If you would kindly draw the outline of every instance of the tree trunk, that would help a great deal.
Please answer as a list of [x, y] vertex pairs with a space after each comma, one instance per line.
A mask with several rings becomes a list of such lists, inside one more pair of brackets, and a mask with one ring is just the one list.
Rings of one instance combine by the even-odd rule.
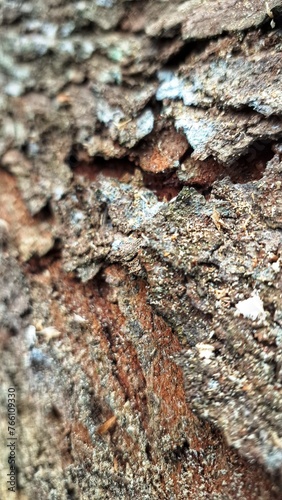
[[0, 220], [1, 442], [0, 498], [29, 499], [267, 499], [281, 499], [282, 447], [282, 281], [281, 277], [282, 227], [282, 172], [281, 1], [164, 0], [28, 1], [1, 2], [1, 55]]

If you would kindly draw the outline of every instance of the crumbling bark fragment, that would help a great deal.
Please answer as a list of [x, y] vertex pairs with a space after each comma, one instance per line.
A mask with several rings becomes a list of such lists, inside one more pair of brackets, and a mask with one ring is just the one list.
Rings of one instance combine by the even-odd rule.
[[272, 10], [276, 7], [281, 7], [281, 2], [277, 0], [266, 2], [263, 0], [257, 0], [253, 2], [228, 0], [227, 1], [219, 0], [208, 0], [204, 2], [200, 0], [184, 1], [179, 0], [172, 5], [169, 1], [164, 2], [160, 1], [156, 2], [152, 1], [147, 16], [148, 25], [145, 31], [150, 35], [164, 34], [174, 29], [180, 29], [182, 38], [186, 40], [193, 39], [204, 39], [216, 35], [220, 35], [225, 32], [242, 31], [248, 28], [259, 25], [272, 14]]

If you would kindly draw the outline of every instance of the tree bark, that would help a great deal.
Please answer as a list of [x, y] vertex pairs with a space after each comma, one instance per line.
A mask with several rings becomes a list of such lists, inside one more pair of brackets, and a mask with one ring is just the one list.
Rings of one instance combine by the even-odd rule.
[[[76, 2], [45, 0], [21, 2], [1, 2], [1, 49], [0, 228], [1, 436], [0, 498], [28, 499], [276, 499], [281, 498], [282, 446], [282, 281], [281, 277], [282, 221], [282, 180], [281, 1], [163, 1], [107, 0]], [[7, 445], [16, 442], [15, 459]]]

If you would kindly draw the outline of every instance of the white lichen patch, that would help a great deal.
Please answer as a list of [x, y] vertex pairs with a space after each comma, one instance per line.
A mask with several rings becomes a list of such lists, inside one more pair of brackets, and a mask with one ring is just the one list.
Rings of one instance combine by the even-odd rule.
[[28, 325], [24, 332], [24, 336], [26, 345], [28, 348], [29, 349], [33, 348], [36, 344], [37, 342], [36, 329], [34, 325]]
[[237, 316], [242, 315], [246, 318], [253, 320], [251, 321], [260, 320], [264, 320], [266, 316], [264, 309], [263, 303], [259, 296], [255, 291], [249, 298], [239, 302], [235, 305], [236, 309], [235, 315]]
[[49, 326], [47, 327], [42, 329], [41, 331], [37, 332], [38, 333], [44, 336], [47, 343], [51, 340], [59, 338], [61, 336], [61, 332], [54, 327], [53, 326]]
[[80, 315], [75, 313], [73, 316], [73, 320], [77, 323], [82, 324], [87, 322], [87, 321], [84, 317]]
[[215, 349], [213, 345], [204, 343], [199, 343], [195, 345], [199, 353], [199, 357], [203, 359], [209, 360], [214, 357], [214, 349]]
[[151, 109], [146, 109], [138, 118], [136, 123], [137, 127], [136, 136], [139, 140], [146, 136], [147, 135], [153, 130], [154, 122], [154, 115]]

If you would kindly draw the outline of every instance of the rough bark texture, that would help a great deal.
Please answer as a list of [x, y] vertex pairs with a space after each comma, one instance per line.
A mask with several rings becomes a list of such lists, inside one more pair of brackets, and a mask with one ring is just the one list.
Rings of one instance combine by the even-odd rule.
[[[281, 26], [282, 6], [281, 1], [158, 1], [86, 0], [82, 2], [44, 0], [20, 2], [1, 1], [0, 107], [1, 111], [0, 226], [1, 436], [0, 498], [41, 499], [281, 499], [282, 455], [282, 256], [282, 105], [281, 74], [282, 52]], [[16, 387], [17, 421], [17, 495], [7, 490], [7, 388]]]

